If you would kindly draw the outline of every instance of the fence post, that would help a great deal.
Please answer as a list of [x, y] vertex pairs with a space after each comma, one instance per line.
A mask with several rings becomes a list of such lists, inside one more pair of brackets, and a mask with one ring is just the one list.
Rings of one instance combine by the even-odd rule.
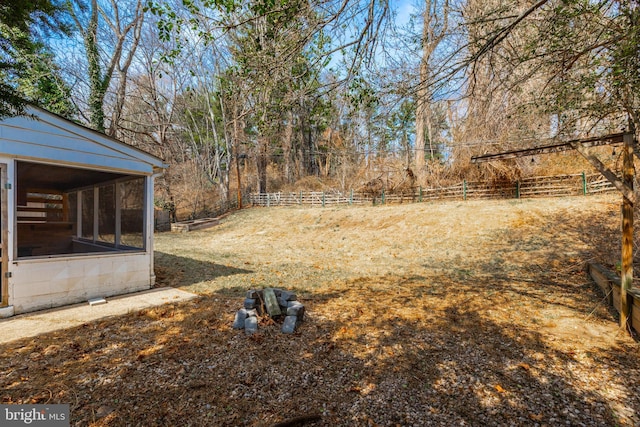
[[583, 191], [583, 195], [587, 195], [587, 186], [586, 175], [584, 171], [582, 173], [582, 179]]
[[299, 205], [302, 205], [303, 192], [301, 190], [299, 193]]
[[520, 197], [520, 182], [518, 181], [516, 181], [516, 198], [519, 199]]
[[324, 209], [325, 205], [325, 193], [323, 190], [322, 195], [322, 206]]
[[353, 189], [350, 190], [350, 196], [349, 203], [350, 207], [353, 203]]
[[463, 200], [467, 200], [467, 184], [466, 180], [463, 180]]
[[267, 207], [270, 207], [270, 197], [269, 193], [266, 193], [267, 199]]
[[422, 202], [423, 201], [423, 197], [422, 188], [423, 187], [419, 186], [419, 202]]
[[385, 205], [385, 191], [386, 190], [382, 189], [381, 200], [381, 204]]
[[[633, 239], [634, 233], [634, 202], [623, 196], [622, 205], [622, 239], [621, 262], [620, 315], [620, 328], [630, 333], [629, 324], [631, 313], [628, 302], [628, 291], [633, 285], [633, 255], [634, 243]], [[624, 135], [623, 158], [623, 181], [630, 189], [632, 193], [634, 189], [635, 166], [634, 168], [633, 148], [636, 143], [633, 131], [633, 126], [631, 123], [632, 133]]]

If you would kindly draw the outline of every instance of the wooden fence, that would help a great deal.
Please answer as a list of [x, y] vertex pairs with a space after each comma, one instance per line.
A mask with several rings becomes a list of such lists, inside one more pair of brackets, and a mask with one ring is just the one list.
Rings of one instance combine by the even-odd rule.
[[[222, 201], [217, 202], [196, 214], [192, 214], [185, 218], [181, 216], [178, 220], [182, 221], [199, 219], [213, 217], [213, 218], [221, 216], [231, 211], [238, 209], [239, 204], [237, 195], [232, 195], [230, 200]], [[169, 211], [156, 208], [154, 212], [154, 227], [155, 231], [168, 231], [171, 229], [172, 219]], [[251, 199], [248, 194], [242, 194], [242, 202], [243, 206], [247, 206], [252, 203]]]
[[[618, 275], [599, 264], [589, 262], [587, 268], [588, 272], [596, 283], [601, 288], [606, 300], [619, 313], [621, 310], [621, 280]], [[627, 289], [627, 296], [628, 312], [630, 313], [629, 324], [637, 333], [640, 333], [640, 291], [636, 288]]]
[[448, 200], [525, 198], [582, 195], [601, 193], [615, 190], [614, 186], [599, 174], [583, 174], [548, 176], [526, 178], [516, 182], [503, 182], [493, 183], [464, 181], [455, 185], [443, 187], [431, 187], [425, 188], [419, 187], [407, 192], [386, 194], [384, 190], [378, 194], [362, 193], [351, 191], [344, 193], [335, 191], [323, 192], [254, 193], [250, 195], [250, 202], [255, 206], [291, 206], [298, 205], [322, 207], [333, 205], [344, 205], [402, 203], [420, 202], [431, 200]]

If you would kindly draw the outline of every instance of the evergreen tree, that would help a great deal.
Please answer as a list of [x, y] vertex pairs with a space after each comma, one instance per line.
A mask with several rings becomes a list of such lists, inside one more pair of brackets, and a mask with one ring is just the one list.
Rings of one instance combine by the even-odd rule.
[[[42, 54], [42, 46], [35, 41], [38, 35], [60, 30], [65, 31], [66, 27], [61, 19], [61, 6], [53, 0], [0, 0], [0, 73], [2, 78], [0, 82], [0, 117], [5, 117], [22, 113], [28, 99], [27, 94], [20, 89], [20, 81], [24, 82], [32, 71], [29, 67], [34, 64], [25, 59], [25, 53]], [[40, 89], [45, 89], [46, 83]]]
[[20, 50], [19, 65], [25, 71], [16, 76], [15, 87], [22, 98], [47, 110], [67, 118], [72, 118], [77, 111], [71, 101], [71, 89], [60, 75], [60, 69], [53, 59], [53, 54], [43, 45], [39, 43], [30, 43], [25, 48]]

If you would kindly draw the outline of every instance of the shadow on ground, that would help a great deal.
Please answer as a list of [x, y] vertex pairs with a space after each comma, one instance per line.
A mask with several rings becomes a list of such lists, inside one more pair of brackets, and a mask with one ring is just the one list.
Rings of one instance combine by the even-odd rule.
[[[113, 426], [139, 425], [150, 426], [266, 426], [299, 415], [322, 414], [321, 420], [307, 425], [324, 426], [578, 425], [595, 426], [640, 425], [640, 368], [638, 344], [619, 334], [597, 290], [584, 273], [584, 261], [606, 257], [617, 238], [618, 223], [612, 215], [594, 218], [553, 214], [532, 223], [512, 225], [502, 233], [502, 243], [480, 258], [454, 260], [448, 266], [425, 265], [417, 274], [373, 276], [333, 281], [299, 293], [307, 308], [307, 318], [294, 335], [282, 335], [278, 324], [263, 320], [258, 334], [250, 336], [231, 328], [235, 311], [242, 306], [246, 285], [226, 289], [209, 286], [198, 301], [166, 305], [0, 346], [0, 403], [67, 403], [71, 405], [72, 425]], [[248, 270], [208, 262], [206, 253], [195, 256], [157, 253], [156, 264], [162, 285], [193, 286], [219, 278], [252, 273]]]
[[[307, 319], [294, 335], [281, 335], [278, 325], [262, 323], [258, 334], [250, 336], [230, 328], [235, 310], [242, 304], [243, 296], [220, 292], [193, 301], [154, 308], [0, 347], [2, 403], [70, 403], [73, 425], [118, 426], [130, 425], [267, 426], [284, 419], [307, 414], [322, 414], [322, 420], [309, 425], [323, 426], [524, 425], [633, 425], [639, 423], [640, 399], [636, 392], [640, 362], [637, 350], [628, 340], [612, 345], [568, 339], [562, 342], [539, 330], [531, 319], [538, 301], [517, 304], [532, 297], [509, 291], [509, 284], [496, 280], [492, 286], [485, 286], [473, 277], [452, 281], [445, 275], [429, 279], [387, 276], [363, 278], [307, 295]], [[548, 298], [563, 291], [549, 287]]]
[[156, 286], [188, 287], [201, 282], [210, 281], [223, 277], [235, 275], [251, 274], [254, 271], [216, 263], [187, 256], [180, 256], [158, 251], [154, 253], [155, 261], [154, 267], [156, 275]]

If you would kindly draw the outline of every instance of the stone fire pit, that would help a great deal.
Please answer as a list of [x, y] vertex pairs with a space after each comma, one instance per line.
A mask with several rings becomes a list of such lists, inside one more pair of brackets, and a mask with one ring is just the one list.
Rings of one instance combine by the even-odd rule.
[[246, 334], [252, 334], [258, 331], [258, 316], [268, 316], [275, 320], [284, 318], [281, 332], [289, 334], [293, 333], [300, 322], [304, 321], [305, 308], [303, 304], [298, 301], [295, 293], [279, 289], [266, 288], [262, 290], [251, 290], [247, 291], [244, 307], [239, 310], [236, 314], [233, 326], [234, 329], [244, 329]]

